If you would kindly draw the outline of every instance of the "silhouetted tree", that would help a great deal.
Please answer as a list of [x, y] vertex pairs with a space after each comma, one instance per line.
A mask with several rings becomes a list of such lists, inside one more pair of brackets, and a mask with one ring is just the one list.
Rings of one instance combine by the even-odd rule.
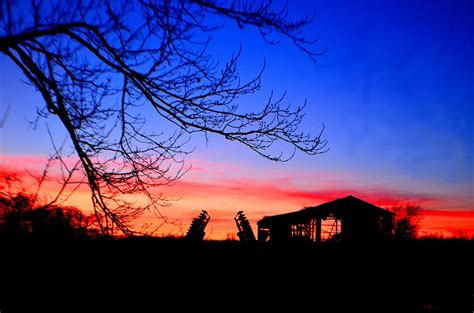
[[[264, 157], [274, 161], [290, 160], [296, 150], [312, 155], [324, 152], [326, 143], [321, 137], [322, 131], [314, 136], [297, 130], [303, 116], [303, 106], [292, 109], [282, 103], [283, 99], [271, 96], [260, 108], [246, 112], [235, 104], [236, 98], [259, 91], [261, 80], [261, 72], [247, 82], [240, 81], [237, 65], [240, 51], [220, 67], [206, 51], [213, 34], [218, 28], [218, 18], [234, 21], [240, 28], [247, 26], [259, 29], [264, 41], [277, 45], [278, 36], [289, 40], [315, 61], [321, 52], [314, 49], [315, 41], [306, 39], [301, 32], [313, 19], [289, 21], [286, 8], [277, 11], [271, 1], [165, 0], [110, 1], [102, 0], [13, 1], [3, 0], [0, 4], [0, 52], [15, 63], [24, 74], [28, 82], [38, 90], [44, 101], [44, 107], [38, 107], [39, 117], [57, 117], [64, 126], [92, 191], [92, 202], [103, 233], [111, 233], [117, 226], [124, 234], [133, 234], [127, 223], [149, 208], [157, 208], [168, 203], [161, 193], [156, 194], [156, 187], [166, 185], [181, 177], [186, 171], [182, 157], [191, 151], [184, 148], [192, 133], [216, 134], [228, 140], [239, 142]], [[129, 204], [123, 194], [143, 193], [149, 198], [148, 204], [140, 206]], [[167, 128], [159, 119], [167, 120], [176, 129], [174, 133], [166, 135]], [[293, 148], [285, 153], [277, 143], [283, 143]], [[152, 110], [156, 115], [150, 116]]]
[[12, 238], [26, 238], [30, 237], [53, 238], [90, 237], [97, 235], [98, 224], [95, 215], [89, 216], [86, 215], [76, 208], [68, 206], [63, 206], [55, 204], [59, 196], [49, 201], [40, 201], [39, 192], [42, 184], [46, 178], [46, 173], [50, 163], [48, 162], [42, 175], [37, 178], [38, 189], [36, 187], [36, 193], [28, 193], [22, 180], [12, 175], [0, 175], [0, 234]]
[[392, 208], [391, 210], [394, 214], [394, 219], [393, 223], [394, 227], [394, 238], [399, 239], [412, 239], [416, 238], [419, 224], [421, 220], [420, 212], [421, 208], [420, 206], [410, 205], [403, 206], [397, 206]]
[[33, 195], [22, 194], [18, 194], [8, 197], [0, 194], [0, 234], [13, 238], [23, 238], [27, 237], [42, 238], [58, 238], [89, 237], [95, 234], [94, 226], [95, 222], [95, 216], [86, 216], [79, 210], [73, 207], [47, 206], [34, 207]]

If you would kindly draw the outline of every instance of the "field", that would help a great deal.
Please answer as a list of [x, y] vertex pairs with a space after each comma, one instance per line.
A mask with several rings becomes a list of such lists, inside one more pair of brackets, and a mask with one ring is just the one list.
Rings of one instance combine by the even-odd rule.
[[47, 242], [41, 241], [2, 241], [2, 281], [1, 312], [84, 311], [122, 311], [125, 305], [132, 305], [132, 312], [179, 312], [216, 310], [220, 312], [237, 311], [249, 312], [260, 311], [296, 312], [304, 310], [310, 312], [363, 312], [368, 310], [382, 312], [472, 312], [474, 288], [473, 263], [474, 240], [426, 240], [364, 244], [321, 244], [316, 246], [303, 243], [296, 243], [278, 246], [267, 244], [245, 244], [229, 241], [212, 241], [195, 244], [174, 239], [136, 238], [137, 239], [68, 241]]

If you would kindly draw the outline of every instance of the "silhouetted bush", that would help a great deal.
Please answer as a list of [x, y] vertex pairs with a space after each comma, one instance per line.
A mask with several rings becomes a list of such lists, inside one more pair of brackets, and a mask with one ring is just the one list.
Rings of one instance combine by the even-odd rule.
[[7, 237], [16, 238], [62, 238], [85, 237], [92, 237], [97, 235], [97, 232], [94, 228], [95, 220], [95, 216], [87, 216], [75, 207], [63, 207], [55, 205], [39, 206], [35, 206], [35, 201], [34, 196], [22, 193], [11, 195], [0, 195], [0, 234]]
[[394, 213], [393, 228], [394, 226], [394, 238], [403, 240], [408, 239], [413, 239], [417, 237], [419, 222], [421, 221], [420, 210], [421, 212], [421, 207], [413, 205], [407, 205], [401, 206], [394, 207], [390, 210]]

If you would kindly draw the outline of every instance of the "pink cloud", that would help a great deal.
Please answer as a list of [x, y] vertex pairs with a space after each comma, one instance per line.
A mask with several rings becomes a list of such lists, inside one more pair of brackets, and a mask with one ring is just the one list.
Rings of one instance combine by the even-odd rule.
[[169, 189], [170, 193], [174, 195], [179, 195], [183, 198], [191, 197], [196, 198], [218, 197], [235, 198], [264, 199], [268, 201], [298, 203], [302, 206], [316, 204], [332, 200], [336, 198], [343, 197], [351, 194], [366, 199], [378, 205], [389, 206], [400, 204], [402, 202], [415, 202], [421, 204], [427, 204], [434, 203], [439, 199], [434, 195], [412, 192], [402, 192], [381, 187], [366, 187], [354, 188], [342, 186], [338, 188], [320, 186], [311, 190], [304, 189], [287, 184], [283, 181], [273, 180], [272, 182], [249, 179], [225, 179], [218, 181], [211, 182], [191, 181], [184, 178]]

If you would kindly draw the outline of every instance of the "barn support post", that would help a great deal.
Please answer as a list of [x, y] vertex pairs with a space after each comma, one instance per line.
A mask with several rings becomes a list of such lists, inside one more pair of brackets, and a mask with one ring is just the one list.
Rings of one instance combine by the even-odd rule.
[[322, 218], [318, 217], [316, 219], [316, 242], [321, 242], [321, 219]]

